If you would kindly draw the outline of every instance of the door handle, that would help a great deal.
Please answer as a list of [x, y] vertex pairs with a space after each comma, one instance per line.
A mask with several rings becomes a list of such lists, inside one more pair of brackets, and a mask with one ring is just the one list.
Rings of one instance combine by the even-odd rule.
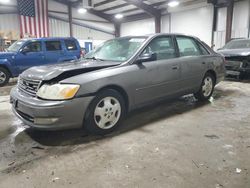
[[177, 66], [172, 66], [172, 69], [175, 70], [179, 69], [179, 66], [175, 65]]

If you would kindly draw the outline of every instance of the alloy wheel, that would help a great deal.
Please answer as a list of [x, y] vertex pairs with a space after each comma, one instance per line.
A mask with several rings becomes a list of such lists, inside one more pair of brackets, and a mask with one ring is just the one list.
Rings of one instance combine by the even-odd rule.
[[94, 119], [97, 126], [102, 129], [109, 129], [116, 125], [116, 124], [119, 120], [121, 115], [121, 105], [119, 101], [116, 98], [112, 97], [104, 97], [96, 106], [94, 112]]
[[208, 77], [205, 78], [204, 81], [202, 88], [203, 95], [206, 97], [208, 97], [211, 93], [213, 89], [213, 82], [212, 78], [208, 76]]
[[0, 72], [0, 84], [4, 83], [5, 82], [7, 77], [5, 73], [1, 71]]

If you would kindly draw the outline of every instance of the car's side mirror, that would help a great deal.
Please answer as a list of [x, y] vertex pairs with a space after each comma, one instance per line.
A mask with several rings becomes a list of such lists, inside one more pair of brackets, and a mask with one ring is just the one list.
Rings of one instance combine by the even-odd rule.
[[154, 61], [157, 60], [157, 56], [156, 53], [145, 53], [141, 55], [137, 58], [136, 63], [141, 63], [150, 61]]

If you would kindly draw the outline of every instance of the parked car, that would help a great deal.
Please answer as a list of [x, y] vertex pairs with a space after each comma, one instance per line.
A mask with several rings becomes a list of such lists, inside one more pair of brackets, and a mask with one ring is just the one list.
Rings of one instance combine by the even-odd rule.
[[218, 53], [220, 53], [224, 55], [226, 60], [226, 65], [225, 63], [226, 70], [226, 74], [230, 76], [231, 75], [236, 76], [241, 79], [241, 77], [242, 79], [245, 75], [250, 74], [250, 39], [234, 39], [230, 41], [224, 46], [224, 47], [218, 50]]
[[31, 67], [35, 66], [53, 64], [73, 60], [80, 58], [81, 50], [80, 46], [78, 42], [75, 38], [38, 38], [36, 39], [23, 39], [19, 40], [14, 43], [8, 48], [6, 52], [0, 52], [0, 87], [6, 85], [11, 77], [16, 77], [25, 70]]
[[197, 38], [189, 36], [173, 34], [156, 34], [148, 36], [134, 36], [118, 38], [107, 41], [105, 43], [86, 55], [84, 60], [72, 63], [56, 65], [41, 66], [29, 69], [22, 73], [17, 86], [11, 92], [11, 101], [14, 113], [27, 125], [39, 129], [56, 130], [60, 129], [85, 127], [85, 129], [91, 133], [98, 134], [106, 134], [114, 130], [129, 111], [157, 100], [167, 98], [173, 98], [192, 93], [200, 100], [208, 100], [211, 96], [214, 90], [214, 86], [224, 78], [224, 58], [215, 52]]

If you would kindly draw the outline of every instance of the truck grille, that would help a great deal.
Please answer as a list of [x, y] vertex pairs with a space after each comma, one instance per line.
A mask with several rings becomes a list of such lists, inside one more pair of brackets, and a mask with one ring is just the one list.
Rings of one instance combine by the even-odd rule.
[[20, 77], [18, 83], [18, 88], [22, 91], [32, 96], [35, 96], [37, 92], [40, 85], [41, 81], [37, 80], [31, 80], [23, 78]]

